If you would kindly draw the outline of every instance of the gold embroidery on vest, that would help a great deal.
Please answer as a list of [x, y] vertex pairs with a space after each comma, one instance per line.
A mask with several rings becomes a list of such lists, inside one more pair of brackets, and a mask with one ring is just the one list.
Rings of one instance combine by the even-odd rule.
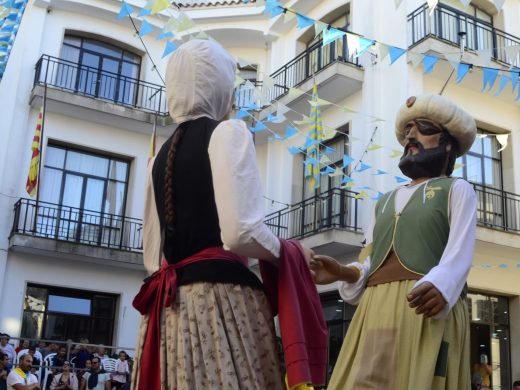
[[443, 190], [442, 189], [442, 187], [435, 187], [429, 186], [425, 188], [427, 189], [426, 190], [425, 195], [427, 199], [431, 199], [435, 197], [436, 193], [435, 191]]

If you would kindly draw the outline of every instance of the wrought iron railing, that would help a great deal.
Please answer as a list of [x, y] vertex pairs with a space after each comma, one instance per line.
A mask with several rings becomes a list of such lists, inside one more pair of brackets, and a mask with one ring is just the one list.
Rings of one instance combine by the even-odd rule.
[[34, 85], [47, 85], [98, 99], [109, 101], [116, 104], [163, 115], [167, 115], [167, 106], [164, 86], [153, 84], [119, 74], [110, 72], [46, 55], [42, 55], [36, 65]]
[[20, 199], [14, 205], [14, 220], [11, 235], [19, 234], [89, 245], [136, 252], [142, 252], [142, 220], [123, 216], [72, 207], [27, 199]]
[[270, 214], [266, 216], [265, 222], [274, 234], [284, 239], [300, 238], [333, 228], [353, 230], [357, 231], [361, 229], [358, 223], [358, 199], [355, 198], [355, 193], [344, 189], [334, 188], [286, 208]]
[[289, 62], [270, 75], [275, 81], [275, 85], [269, 90], [269, 97], [270, 101], [276, 100], [284, 94], [291, 88], [296, 86], [311, 78], [315, 74], [331, 64], [335, 62], [341, 62], [348, 63], [360, 67], [358, 59], [353, 57], [349, 50], [346, 37], [343, 37], [323, 47], [323, 41], [321, 40], [312, 45]]
[[472, 183], [477, 195], [477, 224], [514, 233], [520, 233], [520, 195], [479, 184]]
[[258, 107], [262, 107], [263, 104], [259, 98], [258, 93], [261, 91], [255, 87], [262, 87], [262, 82], [257, 80], [244, 83], [238, 85], [235, 89], [234, 94], [235, 98], [234, 103], [234, 108], [237, 109], [246, 108], [252, 105], [252, 104], [256, 104]]
[[514, 46], [520, 45], [520, 38], [514, 36], [492, 26], [493, 25], [439, 2], [431, 16], [427, 3], [423, 5], [408, 15], [408, 25], [411, 32], [410, 41], [410, 47], [431, 36], [447, 41], [456, 45], [460, 45], [459, 32], [465, 32], [466, 48], [472, 50], [486, 50], [490, 49], [493, 59], [503, 62], [516, 67], [520, 66], [520, 60], [518, 54], [513, 58], [509, 58], [506, 48]]

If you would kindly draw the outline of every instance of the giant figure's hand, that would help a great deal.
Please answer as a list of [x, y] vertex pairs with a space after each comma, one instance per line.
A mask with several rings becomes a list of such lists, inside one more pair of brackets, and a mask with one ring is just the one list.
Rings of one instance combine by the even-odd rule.
[[419, 315], [424, 314], [425, 317], [432, 317], [440, 313], [447, 303], [442, 295], [436, 287], [431, 282], [425, 282], [411, 290], [411, 292], [407, 295], [407, 299], [411, 308], [416, 308], [415, 312]]
[[353, 268], [341, 265], [337, 260], [329, 256], [323, 255], [315, 255], [310, 265], [311, 270], [313, 273], [314, 280], [316, 284], [329, 284], [338, 281], [345, 281], [351, 283], [356, 282], [360, 274]]

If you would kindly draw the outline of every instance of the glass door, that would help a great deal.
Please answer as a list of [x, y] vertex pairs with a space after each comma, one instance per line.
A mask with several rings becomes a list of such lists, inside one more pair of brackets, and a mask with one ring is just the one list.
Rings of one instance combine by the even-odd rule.
[[84, 51], [82, 57], [78, 79], [78, 84], [76, 89], [80, 92], [90, 96], [97, 96], [98, 90], [99, 73], [101, 57], [98, 55]]

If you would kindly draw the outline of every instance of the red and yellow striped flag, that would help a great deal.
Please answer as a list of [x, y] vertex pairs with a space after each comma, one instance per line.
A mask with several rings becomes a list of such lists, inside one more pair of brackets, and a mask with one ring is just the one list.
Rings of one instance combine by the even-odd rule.
[[36, 129], [31, 147], [32, 151], [32, 155], [30, 165], [29, 172], [26, 184], [26, 189], [28, 194], [32, 197], [36, 196], [37, 191], [38, 175], [40, 154], [41, 138], [41, 133], [43, 118], [43, 106], [42, 106], [39, 113]]

